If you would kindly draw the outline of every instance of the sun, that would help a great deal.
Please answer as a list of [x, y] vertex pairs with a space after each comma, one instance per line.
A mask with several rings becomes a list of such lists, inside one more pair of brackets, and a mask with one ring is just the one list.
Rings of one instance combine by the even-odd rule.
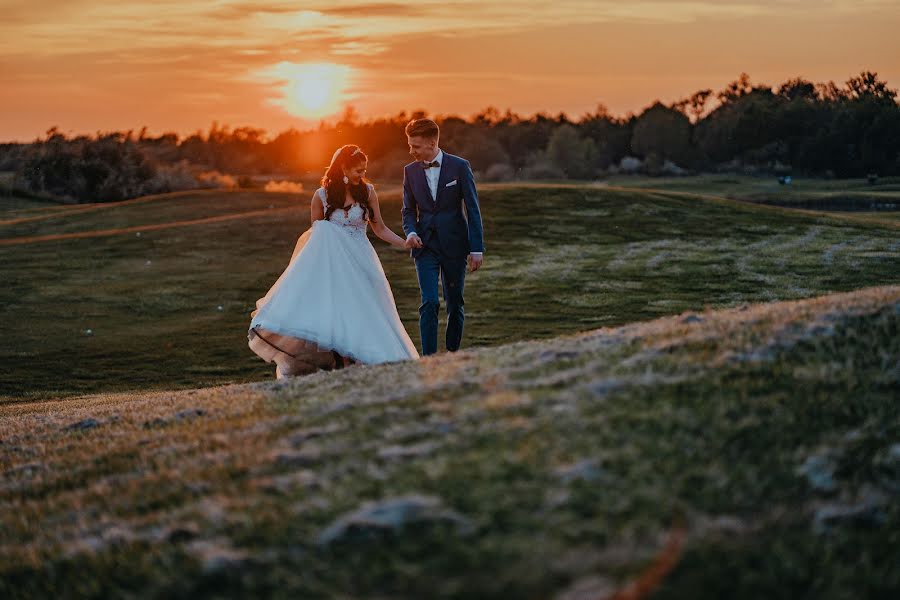
[[280, 106], [292, 115], [305, 118], [318, 118], [338, 112], [347, 99], [346, 94], [353, 71], [348, 66], [331, 63], [307, 63], [299, 64], [287, 62], [281, 62], [257, 73], [264, 79], [277, 84], [280, 97], [268, 99], [270, 103]]
[[300, 116], [317, 116], [334, 112], [339, 108], [340, 100], [345, 90], [346, 84], [346, 75], [341, 66], [332, 64], [308, 64], [298, 66], [287, 86], [285, 93], [285, 100], [289, 111]]

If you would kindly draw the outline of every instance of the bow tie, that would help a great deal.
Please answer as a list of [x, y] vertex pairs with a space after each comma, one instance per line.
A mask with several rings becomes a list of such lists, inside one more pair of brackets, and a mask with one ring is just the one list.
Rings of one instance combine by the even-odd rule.
[[423, 168], [426, 169], [433, 167], [440, 167], [440, 162], [438, 161], [433, 161], [431, 162], [427, 162], [423, 163]]

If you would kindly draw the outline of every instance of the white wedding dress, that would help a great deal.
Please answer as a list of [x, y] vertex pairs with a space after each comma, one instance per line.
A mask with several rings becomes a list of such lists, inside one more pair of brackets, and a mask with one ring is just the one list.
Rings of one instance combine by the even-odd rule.
[[[366, 235], [368, 223], [364, 218], [364, 209], [355, 201], [348, 210], [335, 209], [328, 220], [318, 220], [299, 237], [289, 264], [264, 297], [257, 300], [248, 334], [249, 348], [268, 362], [275, 361], [277, 377], [306, 373], [331, 362], [331, 350], [362, 363], [370, 364], [415, 359], [420, 356], [399, 318], [392, 292], [377, 254]], [[324, 187], [315, 191], [327, 214], [328, 204]]]

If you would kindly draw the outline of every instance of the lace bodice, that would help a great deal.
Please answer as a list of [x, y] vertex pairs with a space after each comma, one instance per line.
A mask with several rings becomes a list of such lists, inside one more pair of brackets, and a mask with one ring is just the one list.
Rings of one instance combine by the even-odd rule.
[[[366, 239], [366, 233], [368, 222], [365, 218], [364, 210], [358, 202], [354, 202], [349, 209], [345, 210], [340, 207], [334, 210], [328, 220], [333, 224], [341, 226], [346, 233], [358, 239]], [[321, 200], [326, 214], [329, 207], [325, 189], [320, 187], [317, 191]]]

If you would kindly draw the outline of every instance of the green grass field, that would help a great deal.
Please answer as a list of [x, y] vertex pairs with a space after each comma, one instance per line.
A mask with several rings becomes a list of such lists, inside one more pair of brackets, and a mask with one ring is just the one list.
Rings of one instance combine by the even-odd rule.
[[846, 179], [828, 180], [808, 178], [795, 178], [790, 185], [779, 184], [775, 176], [702, 175], [689, 177], [666, 177], [614, 176], [604, 183], [611, 186], [630, 188], [653, 189], [712, 195], [751, 202], [817, 210], [823, 210], [876, 212], [879, 217], [900, 221], [900, 177], [883, 177], [873, 184], [864, 179]]
[[[287, 264], [297, 236], [309, 226], [308, 195], [202, 191], [142, 199], [122, 205], [69, 206], [53, 208], [17, 206], [0, 214], [0, 303], [3, 307], [0, 399], [7, 401], [55, 398], [95, 392], [189, 388], [269, 379], [274, 371], [245, 347], [249, 312]], [[844, 214], [804, 213], [684, 193], [570, 185], [492, 185], [481, 190], [487, 247], [485, 268], [467, 279], [465, 347], [483, 347], [650, 319], [667, 314], [767, 300], [792, 299], [900, 281], [897, 223], [869, 214], [866, 221]], [[416, 343], [419, 296], [411, 258], [374, 239], [405, 324]], [[383, 192], [384, 213], [394, 231], [399, 231], [399, 194], [390, 190]], [[125, 227], [147, 229], [109, 235], [99, 234]], [[190, 225], [194, 220], [220, 217], [229, 219]], [[61, 237], [34, 242], [35, 236]]]

